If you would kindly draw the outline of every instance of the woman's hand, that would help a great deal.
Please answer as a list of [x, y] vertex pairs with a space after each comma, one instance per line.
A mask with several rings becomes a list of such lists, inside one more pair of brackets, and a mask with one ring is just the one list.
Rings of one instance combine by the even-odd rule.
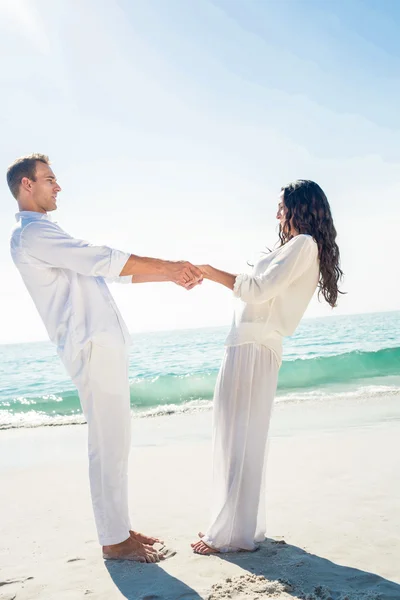
[[209, 265], [196, 265], [199, 270], [200, 270], [202, 274], [204, 279], [212, 279], [212, 275], [213, 267], [212, 267]]
[[210, 265], [196, 265], [201, 272], [204, 278], [215, 282], [225, 286], [232, 290], [233, 290], [236, 278], [236, 275], [219, 270], [215, 268]]

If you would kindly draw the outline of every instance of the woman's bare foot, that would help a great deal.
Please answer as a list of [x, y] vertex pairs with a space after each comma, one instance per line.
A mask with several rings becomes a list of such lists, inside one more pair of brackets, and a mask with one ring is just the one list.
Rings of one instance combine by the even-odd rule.
[[219, 550], [211, 548], [211, 547], [201, 540], [191, 545], [194, 553], [205, 555], [215, 554], [219, 553]]
[[200, 532], [199, 531], [198, 536], [200, 539], [200, 541], [191, 544], [191, 546], [194, 552], [199, 554], [206, 555], [219, 553], [219, 550], [214, 549], [207, 545], [201, 538], [205, 537], [204, 536], [204, 533]]
[[164, 542], [158, 538], [147, 536], [138, 532], [130, 530], [130, 537], [134, 539], [143, 544], [149, 545], [152, 546], [156, 543], [164, 544]]
[[154, 563], [164, 559], [163, 553], [158, 553], [152, 546], [141, 543], [137, 540], [131, 537], [126, 540], [118, 544], [103, 546], [103, 559], [122, 560], [127, 560], [144, 563]]
[[[205, 534], [201, 532], [200, 533], [199, 531], [198, 536], [200, 539], [201, 540], [204, 536]], [[192, 548], [199, 543], [197, 542], [195, 542], [191, 544], [191, 546]]]

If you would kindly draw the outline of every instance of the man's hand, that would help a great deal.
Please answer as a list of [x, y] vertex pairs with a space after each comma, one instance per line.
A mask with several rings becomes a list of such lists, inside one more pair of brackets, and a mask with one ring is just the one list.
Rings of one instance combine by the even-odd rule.
[[191, 289], [202, 282], [203, 278], [203, 275], [201, 270], [187, 261], [179, 261], [175, 262], [168, 262], [167, 275], [169, 280], [186, 289]]
[[207, 269], [208, 265], [196, 265], [195, 267], [200, 270], [201, 274], [201, 279], [197, 282], [195, 281], [190, 284], [186, 286], [186, 289], [190, 290], [192, 289], [203, 282], [207, 277]]
[[119, 275], [122, 276], [132, 276], [132, 282], [142, 283], [147, 282], [168, 281], [189, 289], [202, 282], [203, 275], [200, 269], [187, 261], [168, 261], [155, 258], [143, 257], [131, 254]]

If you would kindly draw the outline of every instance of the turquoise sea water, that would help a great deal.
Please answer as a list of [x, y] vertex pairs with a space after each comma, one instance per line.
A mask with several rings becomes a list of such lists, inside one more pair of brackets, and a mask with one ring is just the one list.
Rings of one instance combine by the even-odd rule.
[[[389, 395], [400, 398], [400, 312], [393, 312], [304, 320], [293, 337], [285, 341], [284, 360], [280, 373], [277, 402], [329, 401], [336, 398], [352, 400], [367, 397], [377, 399]], [[212, 405], [213, 389], [223, 353], [227, 328], [210, 328], [193, 330], [134, 334], [130, 356], [131, 405], [134, 413], [141, 417], [209, 409]], [[78, 396], [50, 342], [0, 346], [0, 429], [46, 425], [74, 424], [83, 422]]]

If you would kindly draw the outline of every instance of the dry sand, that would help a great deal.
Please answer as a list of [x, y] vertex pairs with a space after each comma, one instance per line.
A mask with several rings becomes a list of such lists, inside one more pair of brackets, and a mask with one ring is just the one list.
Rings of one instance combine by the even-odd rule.
[[[134, 437], [142, 445], [134, 448], [130, 467], [132, 517], [134, 529], [161, 536], [178, 554], [159, 565], [103, 562], [96, 538], [88, 487], [85, 451], [86, 427], [82, 426], [0, 432], [0, 511], [0, 600], [112, 600], [122, 598], [133, 600], [260, 600], [269, 598], [319, 600], [400, 600], [400, 421], [393, 418], [355, 424], [354, 419], [335, 428], [291, 428], [274, 436], [270, 444], [268, 482], [268, 539], [257, 553], [204, 557], [192, 554], [190, 544], [207, 524], [210, 492], [210, 441], [200, 430], [208, 431], [210, 413], [136, 421]], [[335, 411], [322, 415], [330, 420]]]

